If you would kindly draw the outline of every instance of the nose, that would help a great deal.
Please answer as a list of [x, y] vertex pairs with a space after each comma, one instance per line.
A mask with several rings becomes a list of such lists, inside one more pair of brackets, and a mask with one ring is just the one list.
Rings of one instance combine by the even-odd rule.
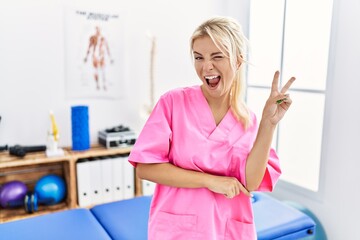
[[210, 59], [208, 62], [207, 60], [204, 64], [204, 70], [207, 71], [213, 70], [214, 67], [212, 62]]

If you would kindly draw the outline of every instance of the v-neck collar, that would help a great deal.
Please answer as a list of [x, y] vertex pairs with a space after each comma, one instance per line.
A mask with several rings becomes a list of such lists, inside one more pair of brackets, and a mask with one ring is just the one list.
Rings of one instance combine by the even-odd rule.
[[199, 128], [202, 129], [203, 134], [209, 139], [217, 141], [222, 141], [229, 137], [228, 136], [231, 130], [237, 123], [237, 121], [233, 114], [231, 109], [229, 108], [227, 112], [223, 118], [217, 126], [210, 107], [202, 91], [200, 86], [198, 86], [197, 91], [197, 100], [196, 98], [197, 103], [195, 105], [197, 109]]

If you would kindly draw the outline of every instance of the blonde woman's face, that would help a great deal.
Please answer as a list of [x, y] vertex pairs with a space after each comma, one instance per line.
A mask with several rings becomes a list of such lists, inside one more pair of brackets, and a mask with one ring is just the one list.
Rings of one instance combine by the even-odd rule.
[[200, 79], [203, 83], [202, 87], [205, 97], [220, 98], [224, 99], [229, 97], [231, 87], [234, 80], [235, 74], [235, 70], [231, 66], [230, 59], [223, 54], [220, 50], [214, 43], [210, 37], [206, 36], [206, 37], [197, 38], [193, 43], [193, 47], [194, 63], [197, 74]]

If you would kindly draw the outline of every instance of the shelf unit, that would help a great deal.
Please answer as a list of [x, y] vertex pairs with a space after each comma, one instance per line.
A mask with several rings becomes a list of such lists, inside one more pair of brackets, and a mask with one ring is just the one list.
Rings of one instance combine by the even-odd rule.
[[[67, 192], [66, 199], [61, 203], [49, 206], [43, 206], [39, 205], [39, 209], [37, 212], [30, 214], [25, 212], [24, 208], [5, 209], [0, 206], [0, 223], [26, 218], [78, 207], [77, 200], [76, 166], [77, 160], [83, 158], [106, 156], [119, 154], [130, 153], [132, 147], [122, 148], [116, 148], [108, 149], [97, 145], [86, 151], [73, 151], [69, 148], [64, 148], [65, 156], [47, 158], [44, 152], [30, 153], [22, 158], [12, 156], [5, 152], [0, 153], [0, 185], [13, 180], [18, 180], [24, 182], [27, 186], [30, 192], [33, 190], [37, 180], [41, 177], [48, 174], [56, 174], [64, 178], [67, 188]], [[134, 173], [135, 179], [135, 196], [141, 196], [141, 181]]]

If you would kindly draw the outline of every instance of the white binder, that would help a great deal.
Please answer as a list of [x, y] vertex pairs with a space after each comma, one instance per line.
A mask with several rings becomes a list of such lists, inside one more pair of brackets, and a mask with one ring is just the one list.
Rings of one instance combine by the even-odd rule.
[[112, 201], [113, 199], [113, 193], [112, 178], [113, 180], [112, 171], [112, 160], [111, 156], [106, 156], [101, 158], [100, 162], [101, 168], [99, 169], [101, 172], [101, 184], [102, 188], [101, 191], [102, 203], [107, 203]]
[[134, 168], [128, 161], [128, 154], [124, 154], [119, 156], [122, 158], [123, 168], [123, 173], [124, 193], [124, 199], [134, 198], [135, 194], [134, 173]]
[[[87, 207], [93, 205], [132, 198], [135, 196], [135, 189], [134, 168], [128, 161], [128, 154], [119, 154], [121, 155], [116, 155], [93, 158], [79, 159], [76, 165], [77, 165], [78, 203], [80, 207]], [[150, 195], [151, 190], [149, 190]]]
[[90, 183], [91, 188], [90, 195], [92, 199], [92, 204], [96, 205], [102, 203], [102, 197], [103, 199], [102, 193], [102, 189], [103, 189], [102, 185], [101, 168], [101, 159], [99, 158], [91, 158], [89, 163], [90, 167], [90, 174], [91, 178]]
[[124, 197], [124, 190], [123, 171], [123, 159], [118, 155], [116, 155], [111, 159], [112, 163], [112, 190], [113, 188], [112, 196], [112, 200], [115, 201], [122, 200]]
[[142, 180], [142, 194], [146, 196], [150, 196], [154, 194], [155, 189], [156, 185], [156, 183], [146, 180]]
[[76, 164], [77, 188], [78, 206], [83, 207], [90, 206], [92, 203], [91, 190], [90, 183], [91, 179], [90, 170], [90, 164], [89, 159], [79, 159]]

